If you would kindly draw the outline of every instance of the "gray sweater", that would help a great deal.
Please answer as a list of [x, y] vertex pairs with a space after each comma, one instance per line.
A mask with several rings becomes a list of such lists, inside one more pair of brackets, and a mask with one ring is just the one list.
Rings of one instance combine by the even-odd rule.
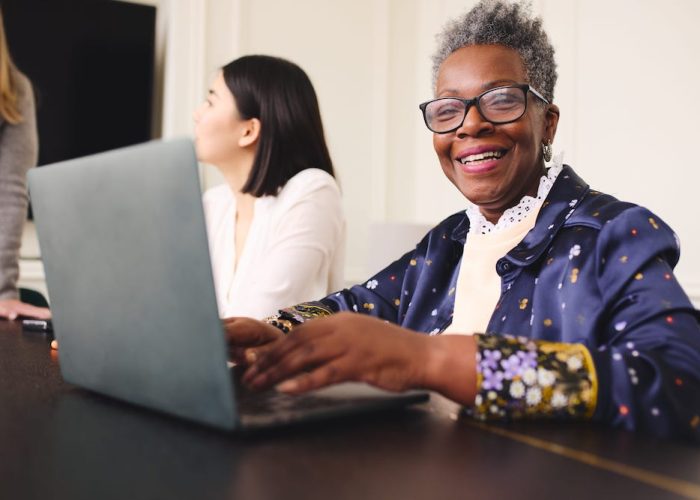
[[19, 109], [24, 121], [14, 125], [8, 123], [0, 116], [0, 299], [9, 299], [18, 297], [17, 284], [19, 272], [18, 261], [23, 227], [26, 217], [28, 201], [26, 175], [28, 169], [36, 165], [38, 154], [38, 144], [33, 91], [29, 80], [23, 75], [15, 72], [14, 77], [18, 84], [19, 102]]

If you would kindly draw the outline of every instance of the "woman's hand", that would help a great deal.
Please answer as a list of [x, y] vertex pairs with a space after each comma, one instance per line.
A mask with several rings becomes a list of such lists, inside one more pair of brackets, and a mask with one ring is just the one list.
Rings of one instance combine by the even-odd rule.
[[51, 313], [48, 308], [38, 307], [25, 303], [15, 299], [4, 299], [0, 301], [0, 318], [5, 318], [13, 320], [20, 316], [42, 319], [51, 319]]
[[238, 364], [246, 363], [245, 353], [246, 349], [253, 347], [263, 346], [281, 339], [284, 335], [281, 330], [265, 322], [249, 318], [241, 317], [225, 318], [223, 322], [227, 342], [229, 346], [229, 354], [231, 359]]
[[467, 405], [473, 404], [476, 391], [476, 343], [471, 335], [449, 335], [432, 337], [414, 332], [375, 318], [355, 313], [338, 313], [329, 317], [317, 319], [296, 327], [282, 340], [259, 347], [246, 349], [245, 356], [251, 365], [244, 375], [243, 382], [253, 389], [265, 389], [277, 384], [277, 390], [290, 393], [301, 393], [343, 381], [361, 381], [392, 392], [416, 388], [434, 390], [459, 403]]
[[245, 354], [251, 365], [244, 375], [243, 381], [253, 389], [264, 389], [285, 380], [277, 389], [285, 392], [299, 393], [344, 381], [362, 381], [387, 390], [399, 391], [417, 387], [425, 387], [425, 373], [430, 345], [430, 338], [378, 319], [354, 313], [339, 313], [326, 318], [317, 319], [296, 327], [281, 341], [261, 347], [248, 349]]

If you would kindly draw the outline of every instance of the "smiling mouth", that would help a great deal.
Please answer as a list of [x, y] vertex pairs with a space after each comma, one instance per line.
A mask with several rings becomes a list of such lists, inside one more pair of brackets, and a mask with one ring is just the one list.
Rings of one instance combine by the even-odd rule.
[[496, 151], [488, 151], [480, 153], [465, 156], [457, 159], [462, 165], [473, 165], [485, 162], [490, 160], [503, 158], [502, 157], [506, 154], [507, 150], [500, 150]]

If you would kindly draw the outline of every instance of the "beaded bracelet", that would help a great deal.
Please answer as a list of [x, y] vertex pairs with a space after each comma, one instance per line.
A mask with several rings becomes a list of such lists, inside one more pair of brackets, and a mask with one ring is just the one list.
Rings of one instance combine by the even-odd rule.
[[273, 315], [262, 320], [279, 329], [286, 334], [290, 332], [292, 328], [308, 320], [331, 315], [334, 311], [324, 304], [320, 302], [306, 302], [287, 308], [279, 310], [278, 314]]
[[277, 315], [265, 319], [264, 321], [273, 326], [281, 330], [285, 334], [289, 333], [294, 325], [293, 325], [291, 321], [282, 319]]

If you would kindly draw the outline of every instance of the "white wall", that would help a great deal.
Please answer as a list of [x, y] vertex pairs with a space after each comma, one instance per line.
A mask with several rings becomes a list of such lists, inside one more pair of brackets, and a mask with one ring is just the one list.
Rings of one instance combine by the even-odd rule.
[[[160, 45], [164, 64], [163, 131], [165, 138], [192, 132], [191, 112], [203, 96], [216, 68], [245, 53], [266, 53], [286, 57], [300, 64], [309, 74], [318, 93], [328, 141], [344, 194], [348, 225], [348, 255], [346, 276], [355, 281], [365, 277], [368, 252], [373, 251], [367, 228], [372, 221], [434, 223], [463, 207], [461, 195], [445, 180], [432, 152], [431, 137], [423, 124], [416, 104], [431, 97], [430, 55], [434, 49], [434, 36], [447, 19], [466, 11], [476, 0], [172, 0], [137, 0], [159, 6]], [[683, 257], [677, 269], [679, 278], [696, 302], [700, 303], [700, 237], [694, 229], [698, 211], [694, 205], [700, 173], [694, 146], [700, 131], [700, 100], [694, 87], [700, 79], [700, 32], [695, 25], [700, 17], [700, 2], [693, 0], [533, 0], [534, 10], [541, 14], [556, 49], [560, 78], [554, 94], [562, 112], [555, 150], [565, 150], [565, 158], [593, 187], [647, 206], [675, 228], [683, 243]], [[202, 172], [205, 185], [212, 185], [221, 179], [208, 167]]]
[[[467, 10], [475, 0], [294, 0], [163, 0], [171, 27], [186, 25], [186, 30], [170, 30], [168, 40], [185, 50], [168, 48], [166, 76], [179, 82], [176, 86], [166, 79], [164, 135], [190, 131], [190, 108], [202, 95], [216, 67], [242, 54], [259, 52], [290, 58], [306, 69], [317, 88], [330, 147], [344, 191], [349, 231], [348, 276], [361, 280], [372, 242], [367, 241], [367, 226], [374, 221], [436, 222], [462, 207], [461, 196], [443, 177], [432, 152], [431, 139], [421, 121], [416, 105], [431, 95], [429, 57], [434, 48], [434, 36], [447, 19]], [[541, 14], [557, 51], [560, 77], [555, 96], [563, 112], [555, 148], [565, 151], [565, 157], [594, 187], [648, 206], [674, 227], [684, 243], [684, 256], [677, 270], [681, 280], [694, 296], [700, 296], [700, 237], [693, 232], [695, 213], [692, 203], [698, 178], [692, 147], [699, 129], [700, 103], [691, 87], [700, 77], [697, 53], [700, 48], [700, 33], [693, 24], [700, 16], [700, 2], [689, 0], [535, 0], [534, 9]], [[205, 183], [217, 182], [217, 176], [207, 171]]]
[[696, 26], [700, 15], [700, 2], [692, 0], [650, 1], [617, 0], [613, 2], [597, 0], [578, 2], [576, 10], [576, 37], [575, 100], [572, 104], [573, 159], [592, 184], [623, 198], [648, 206], [676, 230], [682, 242], [682, 258], [676, 272], [687, 291], [697, 298], [700, 294], [700, 235], [696, 229], [699, 210], [695, 205], [700, 185], [700, 162], [695, 151], [700, 131], [700, 101], [697, 97], [697, 83], [700, 78], [700, 32]]
[[[700, 75], [700, 33], [695, 22], [700, 18], [700, 2], [693, 0], [593, 0], [561, 2], [550, 0], [542, 3], [547, 27], [559, 24], [554, 40], [559, 50], [562, 78], [557, 90], [562, 108], [563, 145], [567, 151], [566, 157], [593, 186], [622, 198], [649, 207], [676, 230], [682, 242], [682, 258], [676, 270], [679, 278], [697, 304], [700, 297], [700, 234], [696, 231], [698, 210], [694, 205], [700, 183], [700, 163], [693, 151], [700, 132], [700, 105], [695, 87]], [[563, 67], [561, 53], [566, 53], [571, 64]]]

